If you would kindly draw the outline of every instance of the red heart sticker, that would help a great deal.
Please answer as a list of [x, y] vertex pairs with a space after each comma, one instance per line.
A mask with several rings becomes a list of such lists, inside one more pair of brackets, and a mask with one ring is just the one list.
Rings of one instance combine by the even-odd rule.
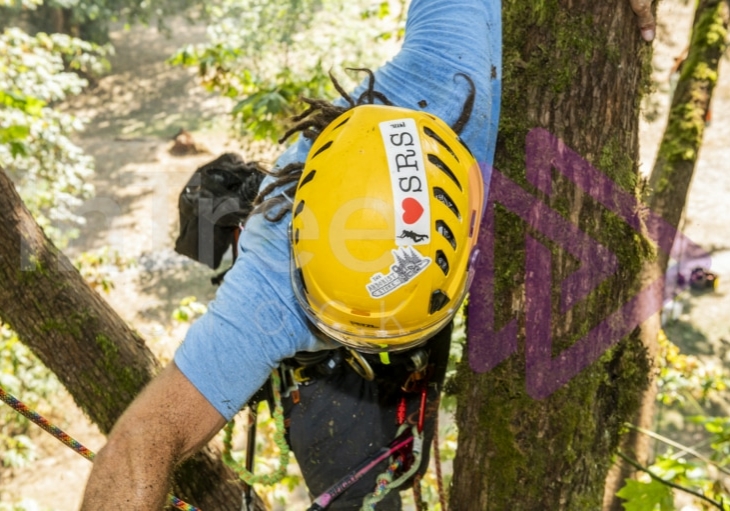
[[424, 211], [423, 206], [415, 199], [409, 197], [402, 201], [402, 206], [404, 211], [403, 216], [403, 221], [407, 224], [413, 224], [417, 222], [421, 217]]

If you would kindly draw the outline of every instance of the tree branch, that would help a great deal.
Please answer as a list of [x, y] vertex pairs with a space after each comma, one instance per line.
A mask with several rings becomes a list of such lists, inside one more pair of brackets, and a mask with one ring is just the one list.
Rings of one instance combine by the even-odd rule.
[[672, 482], [657, 475], [648, 468], [643, 466], [633, 459], [624, 454], [620, 450], [616, 453], [625, 461], [638, 470], [646, 473], [653, 479], [665, 485], [692, 495], [711, 504], [721, 511], [726, 511], [723, 503], [714, 500], [697, 491], [691, 489]]
[[634, 430], [651, 437], [673, 447], [680, 449], [684, 452], [693, 456], [710, 465], [712, 465], [725, 474], [730, 475], [730, 470], [720, 465], [696, 451], [692, 448], [674, 441], [655, 432], [639, 427], [626, 422], [626, 426]]

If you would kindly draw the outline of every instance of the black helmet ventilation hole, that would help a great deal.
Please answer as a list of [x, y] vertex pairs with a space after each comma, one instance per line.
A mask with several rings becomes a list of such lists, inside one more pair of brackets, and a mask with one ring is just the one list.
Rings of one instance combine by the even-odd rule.
[[306, 184], [313, 180], [315, 176], [317, 170], [313, 170], [307, 174], [302, 180], [298, 187], [300, 189]]
[[435, 259], [437, 264], [446, 276], [448, 276], [449, 270], [449, 264], [448, 260], [442, 250], [437, 250]]
[[455, 204], [448, 194], [442, 189], [438, 187], [434, 187], [433, 191], [435, 198], [441, 202], [445, 205], [455, 214], [458, 219], [462, 219], [461, 218], [459, 211]]
[[342, 126], [350, 120], [351, 116], [348, 116], [347, 118], [343, 120], [343, 121], [333, 128], [333, 131], [336, 130]]
[[440, 290], [437, 290], [432, 293], [430, 302], [429, 313], [432, 314], [442, 309], [450, 300], [448, 296]]
[[296, 218], [303, 210], [305, 206], [305, 201], [302, 200], [297, 204], [295, 209], [294, 211], [293, 218]]
[[428, 160], [443, 172], [458, 186], [459, 190], [462, 190], [462, 187], [455, 175], [447, 165], [435, 155], [429, 153]]
[[314, 158], [321, 153], [328, 149], [332, 146], [333, 142], [334, 141], [330, 140], [317, 150], [312, 157], [312, 159]]
[[297, 228], [294, 233], [294, 243], [297, 244], [298, 244], [299, 240], [300, 232], [301, 231]]
[[432, 130], [428, 127], [424, 127], [424, 133], [428, 136], [432, 138], [436, 141], [442, 146], [455, 158], [458, 163], [459, 159], [457, 156], [448, 144], [439, 136]]
[[453, 233], [449, 228], [446, 223], [441, 220], [437, 220], [436, 225], [436, 230], [449, 242], [453, 249], [457, 248], [456, 240]]

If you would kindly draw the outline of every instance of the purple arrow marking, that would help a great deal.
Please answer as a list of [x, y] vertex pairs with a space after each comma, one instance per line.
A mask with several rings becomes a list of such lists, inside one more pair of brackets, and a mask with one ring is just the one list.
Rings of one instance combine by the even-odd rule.
[[[471, 368], [477, 372], [485, 372], [493, 368], [517, 350], [517, 323], [514, 318], [500, 331], [494, 331], [494, 205], [498, 203], [519, 216], [533, 229], [557, 244], [580, 261], [580, 267], [561, 283], [561, 311], [563, 315], [617, 270], [617, 260], [614, 254], [498, 171], [493, 168], [489, 197], [481, 232], [479, 246], [483, 257], [479, 264], [472, 292], [486, 299], [481, 303], [471, 302], [469, 308], [469, 354]], [[556, 357], [552, 357], [551, 318], [551, 252], [528, 233], [526, 237], [525, 315], [527, 390], [537, 400], [548, 396], [596, 360], [609, 348], [662, 307], [663, 276], [647, 286], [597, 325], [585, 336]], [[527, 179], [547, 196], [552, 194], [551, 169], [555, 168], [574, 183], [593, 200], [601, 204], [622, 219], [637, 233], [642, 233], [641, 214], [644, 218], [644, 234], [654, 241], [660, 250], [671, 252], [674, 237], [692, 252], [703, 254], [698, 264], [709, 267], [709, 255], [657, 215], [645, 209], [635, 197], [621, 188], [546, 130], [534, 129], [527, 135]]]

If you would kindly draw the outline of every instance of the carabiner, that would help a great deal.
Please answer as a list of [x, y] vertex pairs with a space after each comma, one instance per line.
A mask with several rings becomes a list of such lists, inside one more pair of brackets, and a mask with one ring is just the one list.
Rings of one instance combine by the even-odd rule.
[[348, 364], [352, 367], [355, 372], [367, 381], [372, 381], [375, 377], [374, 371], [370, 365], [361, 354], [351, 348], [347, 348], [348, 356], [345, 358]]

